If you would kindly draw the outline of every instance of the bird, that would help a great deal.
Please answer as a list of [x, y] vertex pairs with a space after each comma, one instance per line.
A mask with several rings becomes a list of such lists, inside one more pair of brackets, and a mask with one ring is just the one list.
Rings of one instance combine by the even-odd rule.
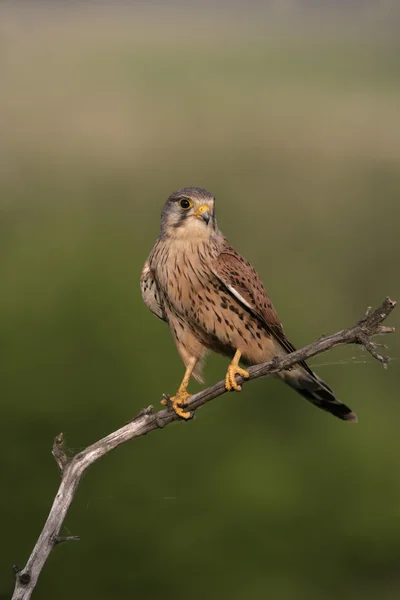
[[[217, 225], [215, 207], [215, 196], [201, 187], [185, 187], [171, 194], [162, 208], [160, 233], [142, 269], [140, 283], [143, 300], [152, 313], [168, 324], [179, 354], [186, 368], [183, 379], [175, 395], [161, 404], [168, 404], [182, 420], [191, 418], [191, 413], [185, 410], [189, 398], [188, 385], [192, 377], [201, 383], [204, 359], [210, 350], [231, 358], [224, 382], [227, 391], [241, 391], [241, 386], [236, 379], [237, 374], [245, 380], [249, 378], [249, 373], [244, 367], [266, 362], [293, 352], [295, 348], [286, 336], [277, 313], [257, 272], [249, 262], [234, 250]], [[331, 388], [315, 374], [304, 360], [289, 369], [278, 372], [277, 376], [302, 396], [318, 407], [345, 421], [358, 422], [355, 413], [338, 399]]]

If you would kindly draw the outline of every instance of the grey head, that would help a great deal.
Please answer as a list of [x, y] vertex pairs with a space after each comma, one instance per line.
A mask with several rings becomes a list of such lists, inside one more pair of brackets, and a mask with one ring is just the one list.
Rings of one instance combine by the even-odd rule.
[[161, 236], [169, 236], [175, 238], [208, 238], [217, 228], [215, 217], [215, 197], [205, 189], [196, 187], [187, 187], [179, 190], [170, 195], [163, 208], [161, 219]]

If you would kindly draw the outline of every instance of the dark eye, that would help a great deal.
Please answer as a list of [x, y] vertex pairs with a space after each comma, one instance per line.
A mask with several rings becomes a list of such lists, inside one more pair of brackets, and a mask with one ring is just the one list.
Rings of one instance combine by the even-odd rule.
[[192, 204], [188, 199], [181, 199], [179, 203], [182, 209], [183, 208], [185, 210], [189, 210], [187, 209], [191, 208]]

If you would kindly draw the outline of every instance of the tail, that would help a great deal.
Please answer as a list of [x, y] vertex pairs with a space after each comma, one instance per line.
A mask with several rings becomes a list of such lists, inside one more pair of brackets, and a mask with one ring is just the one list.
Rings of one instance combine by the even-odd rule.
[[356, 414], [348, 407], [336, 398], [331, 388], [314, 373], [310, 369], [306, 370], [301, 366], [289, 371], [285, 371], [279, 374], [286, 383], [313, 404], [322, 409], [343, 420], [356, 423], [358, 420]]

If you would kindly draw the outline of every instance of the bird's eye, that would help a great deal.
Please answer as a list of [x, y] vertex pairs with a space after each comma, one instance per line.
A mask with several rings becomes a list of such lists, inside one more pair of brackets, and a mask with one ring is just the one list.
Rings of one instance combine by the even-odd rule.
[[182, 209], [187, 210], [191, 208], [192, 207], [192, 203], [190, 200], [186, 199], [181, 199], [179, 203]]

